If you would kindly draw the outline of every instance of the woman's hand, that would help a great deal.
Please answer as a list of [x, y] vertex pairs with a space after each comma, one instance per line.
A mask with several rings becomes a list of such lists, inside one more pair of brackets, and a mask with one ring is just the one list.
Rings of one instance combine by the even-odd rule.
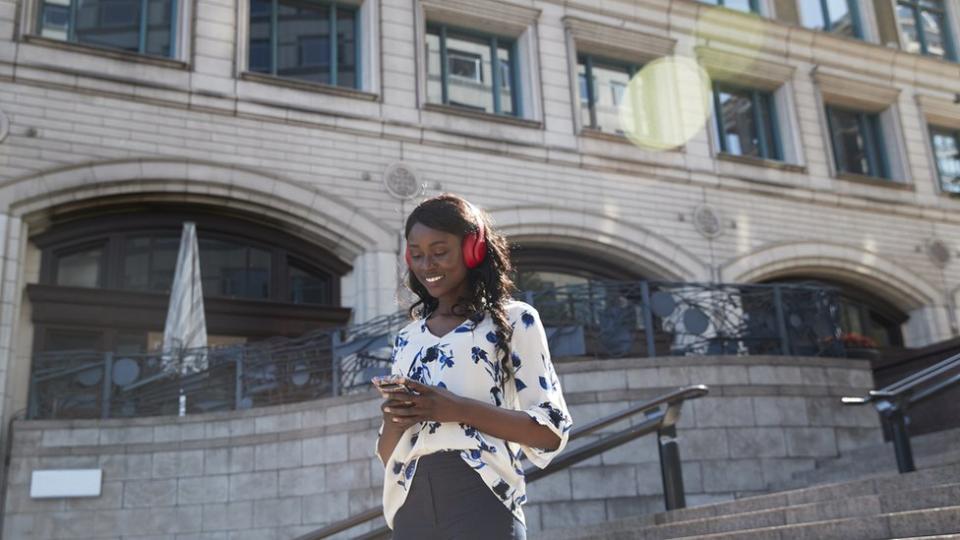
[[385, 429], [396, 429], [403, 431], [418, 422], [417, 420], [400, 417], [395, 414], [395, 412], [403, 410], [411, 406], [413, 402], [406, 398], [410, 395], [400, 391], [397, 396], [385, 399], [381, 405], [382, 415], [384, 423]]
[[[385, 422], [403, 425], [411, 425], [418, 422], [430, 421], [439, 422], [461, 422], [462, 415], [463, 398], [443, 388], [423, 384], [411, 379], [405, 379], [402, 384], [417, 394], [408, 394], [401, 390], [391, 392], [393, 398], [385, 402], [382, 408], [385, 413]], [[411, 402], [410, 406], [402, 406], [403, 402]], [[394, 419], [387, 420], [386, 415], [391, 415]], [[391, 401], [400, 402], [394, 405]]]

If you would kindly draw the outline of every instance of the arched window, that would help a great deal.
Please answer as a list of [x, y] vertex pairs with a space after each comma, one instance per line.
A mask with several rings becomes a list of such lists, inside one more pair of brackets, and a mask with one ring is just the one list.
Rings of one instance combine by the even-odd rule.
[[149, 207], [133, 212], [93, 216], [83, 215], [59, 219], [46, 230], [30, 239], [42, 251], [39, 283], [28, 286], [35, 326], [35, 351], [86, 349], [122, 351], [152, 350], [161, 339], [183, 222], [193, 220], [197, 225], [201, 274], [209, 339], [211, 345], [253, 341], [276, 336], [296, 336], [324, 326], [345, 324], [350, 310], [340, 307], [339, 280], [351, 267], [322, 248], [273, 227], [206, 208], [188, 207]]
[[591, 281], [637, 281], [645, 278], [638, 273], [627, 269], [596, 254], [567, 248], [519, 243], [512, 246], [511, 257], [515, 270], [515, 282], [520, 291], [541, 291], [556, 287], [571, 285], [585, 284]]

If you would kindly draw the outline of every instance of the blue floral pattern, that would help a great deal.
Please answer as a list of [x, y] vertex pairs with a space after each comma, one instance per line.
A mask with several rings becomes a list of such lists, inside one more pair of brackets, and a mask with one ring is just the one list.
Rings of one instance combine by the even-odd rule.
[[[512, 513], [525, 523], [522, 506], [527, 500], [521, 456], [525, 455], [533, 465], [543, 468], [566, 446], [572, 424], [559, 381], [550, 358], [546, 335], [537, 311], [525, 302], [514, 301], [507, 305], [508, 320], [513, 329], [511, 363], [514, 375], [512, 384], [503, 384], [505, 377], [495, 349], [498, 340], [492, 318], [488, 316], [477, 322], [468, 319], [442, 337], [433, 336], [423, 320], [413, 321], [399, 332], [394, 342], [391, 371], [425, 383], [443, 387], [456, 394], [526, 413], [536, 422], [547, 427], [561, 439], [560, 445], [552, 450], [531, 447], [494, 437], [464, 423], [446, 422], [424, 422], [410, 427], [398, 443], [385, 465], [383, 497], [384, 515], [388, 525], [393, 528], [393, 517], [404, 501], [415, 474], [417, 461], [420, 456], [444, 450], [459, 450], [464, 461], [480, 475], [484, 482]], [[384, 429], [381, 423], [378, 439]]]

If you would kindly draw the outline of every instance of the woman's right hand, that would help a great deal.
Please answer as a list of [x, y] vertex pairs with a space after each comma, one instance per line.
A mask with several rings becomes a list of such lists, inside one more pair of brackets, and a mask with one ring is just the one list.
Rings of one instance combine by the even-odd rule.
[[399, 431], [404, 431], [414, 424], [419, 422], [415, 420], [411, 420], [407, 417], [395, 416], [394, 411], [412, 406], [413, 402], [404, 399], [405, 392], [398, 392], [384, 400], [381, 404], [382, 415], [385, 429], [391, 429]]

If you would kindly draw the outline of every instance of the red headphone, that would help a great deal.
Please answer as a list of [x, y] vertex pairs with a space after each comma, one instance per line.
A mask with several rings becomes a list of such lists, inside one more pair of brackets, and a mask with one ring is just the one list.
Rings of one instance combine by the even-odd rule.
[[[465, 201], [472, 215], [477, 226], [477, 231], [466, 234], [463, 239], [461, 247], [465, 265], [471, 269], [480, 265], [485, 260], [487, 248], [486, 235], [484, 225], [480, 212], [476, 207], [467, 201]], [[408, 245], [405, 251], [405, 259], [408, 267], [412, 266], [412, 259]]]

